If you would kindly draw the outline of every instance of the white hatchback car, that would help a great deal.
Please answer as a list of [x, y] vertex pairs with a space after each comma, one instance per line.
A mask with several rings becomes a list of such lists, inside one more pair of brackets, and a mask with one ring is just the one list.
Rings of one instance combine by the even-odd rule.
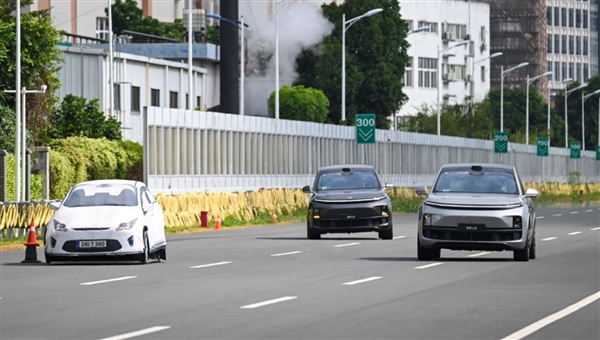
[[145, 184], [141, 182], [128, 180], [96, 180], [80, 183], [71, 188], [46, 227], [44, 238], [45, 259], [47, 263], [63, 261], [109, 259], [120, 260], [132, 260], [145, 263], [152, 259], [166, 259], [166, 239], [163, 212], [161, 207]]

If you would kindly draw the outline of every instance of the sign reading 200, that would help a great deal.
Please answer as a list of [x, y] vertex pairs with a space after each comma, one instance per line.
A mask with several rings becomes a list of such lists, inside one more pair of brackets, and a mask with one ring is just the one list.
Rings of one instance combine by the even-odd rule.
[[507, 135], [503, 135], [497, 134], [494, 137], [496, 142], [497, 141], [501, 141], [499, 142], [507, 141], [508, 137]]

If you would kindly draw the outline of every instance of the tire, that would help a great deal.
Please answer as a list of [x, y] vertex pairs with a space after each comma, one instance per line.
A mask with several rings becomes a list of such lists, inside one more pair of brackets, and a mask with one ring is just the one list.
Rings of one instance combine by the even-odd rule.
[[378, 233], [379, 237], [380, 238], [384, 240], [389, 240], [393, 239], [393, 226], [391, 222], [390, 223], [390, 229], [386, 231], [381, 231]]
[[310, 239], [319, 239], [321, 238], [321, 234], [319, 232], [313, 231], [309, 224], [307, 222], [307, 238]]
[[166, 261], [166, 245], [164, 248], [159, 251], [159, 255], [158, 257], [163, 260]]
[[527, 244], [524, 249], [520, 250], [515, 250], [513, 251], [513, 255], [514, 261], [525, 262], [529, 261], [530, 256], [530, 246], [531, 245]]
[[51, 264], [52, 263], [54, 259], [53, 256], [49, 255], [50, 254], [45, 254], [45, 261], [47, 264]]
[[441, 257], [441, 249], [439, 248], [434, 248], [436, 249], [432, 249], [433, 257], [435, 259], [440, 259]]
[[419, 261], [430, 261], [434, 259], [436, 249], [430, 248], [426, 248], [422, 246], [421, 245], [419, 240], [417, 236], [417, 256]]
[[147, 232], [145, 229], [143, 233], [144, 250], [143, 254], [139, 254], [138, 257], [138, 261], [142, 264], [148, 263], [150, 258], [150, 254], [149, 243]]
[[536, 259], [537, 254], [536, 253], [536, 240], [535, 231], [532, 240], [532, 241], [529, 252], [529, 259], [532, 259], [530, 260]]

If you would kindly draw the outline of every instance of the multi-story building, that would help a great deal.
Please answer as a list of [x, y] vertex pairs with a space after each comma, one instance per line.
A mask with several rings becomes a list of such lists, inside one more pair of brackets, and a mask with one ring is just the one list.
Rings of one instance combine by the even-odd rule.
[[591, 74], [590, 68], [593, 64], [597, 70], [598, 36], [596, 31], [593, 35], [591, 27], [590, 1], [561, 0], [548, 0], [547, 7], [548, 34], [547, 39], [547, 66], [549, 70], [554, 72], [550, 86], [550, 91], [564, 90], [563, 80], [570, 78], [575, 81], [583, 83], [587, 82]]
[[600, 32], [600, 0], [590, 0], [590, 66], [590, 78], [599, 74], [599, 64], [600, 46], [599, 42]]
[[[437, 107], [439, 85], [439, 100], [441, 104], [464, 104], [470, 101], [482, 101], [486, 96], [490, 87], [490, 41], [489, 4], [451, 0], [444, 1], [430, 2], [400, 1], [400, 12], [403, 19], [408, 21], [410, 31], [425, 26], [429, 26], [428, 30], [418, 33], [410, 34], [407, 38], [411, 46], [408, 48], [409, 62], [406, 68], [404, 78], [404, 91], [408, 97], [408, 101], [396, 115], [401, 116], [415, 115], [424, 105]], [[469, 42], [465, 45], [453, 48], [451, 47], [465, 40]]]

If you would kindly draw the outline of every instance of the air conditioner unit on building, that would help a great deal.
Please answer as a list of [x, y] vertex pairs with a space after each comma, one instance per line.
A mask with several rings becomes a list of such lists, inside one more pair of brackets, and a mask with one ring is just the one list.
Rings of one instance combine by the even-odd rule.
[[468, 82], [472, 82], [473, 80], [473, 75], [470, 75], [470, 74], [466, 76], [466, 81]]
[[453, 73], [447, 72], [448, 73], [444, 73], [442, 78], [444, 82], [449, 82], [454, 80], [454, 76]]
[[[192, 9], [192, 28], [193, 32], [206, 32], [206, 14], [204, 9]], [[188, 19], [189, 13], [189, 9], [183, 9], [183, 13], [182, 20], [184, 30], [186, 31], [189, 26]]]
[[481, 42], [480, 49], [481, 51], [485, 51], [487, 48], [487, 46], [485, 42], [483, 42], [482, 44]]
[[448, 41], [449, 39], [449, 32], [442, 32], [442, 40], [444, 41]]
[[454, 41], [452, 40], [456, 40], [456, 36], [454, 32], [449, 32], [449, 40]]
[[463, 40], [471, 40], [471, 38], [469, 34], [466, 34]]

